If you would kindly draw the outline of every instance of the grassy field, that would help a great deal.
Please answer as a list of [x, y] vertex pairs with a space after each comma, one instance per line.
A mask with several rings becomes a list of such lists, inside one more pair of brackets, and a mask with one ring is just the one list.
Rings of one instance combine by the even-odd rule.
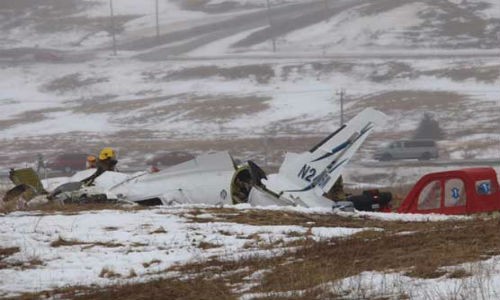
[[[484, 269], [478, 270], [464, 264], [483, 261], [500, 254], [500, 237], [498, 233], [499, 219], [491, 217], [431, 222], [387, 221], [374, 218], [306, 213], [290, 211], [244, 210], [229, 208], [195, 208], [181, 214], [191, 223], [209, 225], [213, 222], [222, 222], [260, 226], [279, 225], [296, 225], [310, 228], [307, 232], [289, 232], [289, 236], [300, 237], [292, 242], [273, 238], [267, 240], [258, 235], [240, 237], [250, 239], [248, 248], [257, 246], [261, 251], [272, 251], [272, 256], [248, 255], [236, 260], [224, 256], [181, 264], [177, 264], [156, 273], [155, 277], [145, 282], [131, 269], [127, 279], [103, 267], [100, 277], [124, 279], [105, 286], [71, 286], [61, 289], [24, 294], [18, 299], [32, 299], [46, 297], [69, 299], [149, 299], [153, 298], [188, 299], [350, 299], [407, 299], [412, 297], [401, 279], [400, 286], [388, 281], [385, 293], [378, 295], [369, 294], [361, 283], [353, 283], [346, 289], [340, 282], [366, 272], [397, 273], [403, 278], [418, 280], [437, 279], [443, 280], [450, 279], [463, 280], [479, 275], [487, 278], [492, 270]], [[348, 237], [317, 240], [312, 237], [312, 229], [325, 227], [372, 228]], [[442, 295], [442, 299], [459, 299], [472, 297], [479, 287], [465, 287], [450, 294]], [[52, 243], [50, 247], [64, 247], [78, 245], [85, 247], [99, 246], [60, 238]], [[16, 253], [20, 249], [12, 248], [0, 248], [0, 260]], [[68, 205], [63, 213], [68, 214], [81, 212], [81, 208]], [[203, 242], [198, 247], [206, 251], [221, 246]], [[48, 215], [62, 213], [47, 206], [42, 212]], [[146, 267], [158, 262], [152, 260]], [[116, 245], [105, 245], [105, 247], [119, 247]], [[33, 262], [27, 269], [37, 265]]]

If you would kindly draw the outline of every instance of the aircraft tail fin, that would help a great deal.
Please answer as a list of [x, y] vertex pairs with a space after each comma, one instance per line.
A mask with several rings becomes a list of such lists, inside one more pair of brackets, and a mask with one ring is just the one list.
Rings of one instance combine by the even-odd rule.
[[312, 148], [310, 151], [299, 154], [288, 153], [280, 169], [279, 174], [285, 177], [292, 182], [296, 189], [285, 190], [285, 192], [302, 192], [314, 190], [319, 194], [327, 193], [341, 174], [342, 170], [376, 126], [382, 125], [386, 119], [386, 115], [381, 112], [371, 108], [367, 108], [361, 112], [352, 119]]

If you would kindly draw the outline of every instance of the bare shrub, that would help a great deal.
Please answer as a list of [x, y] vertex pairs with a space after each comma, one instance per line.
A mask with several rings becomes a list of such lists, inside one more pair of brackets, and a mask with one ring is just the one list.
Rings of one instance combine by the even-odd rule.
[[208, 242], [203, 241], [199, 243], [198, 248], [205, 250], [207, 249], [218, 248], [220, 247], [220, 245]]
[[156, 264], [160, 264], [161, 262], [162, 261], [158, 259], [154, 259], [149, 262], [145, 262], [142, 264], [144, 268], [148, 268], [152, 265]]
[[160, 234], [167, 233], [167, 232], [161, 225], [160, 227], [151, 232], [151, 234]]
[[108, 267], [103, 267], [99, 275], [99, 277], [104, 278], [120, 278], [121, 276], [121, 275], [117, 273]]
[[78, 245], [83, 245], [87, 243], [85, 243], [81, 241], [73, 240], [69, 240], [62, 238], [64, 237], [59, 236], [58, 239], [50, 243], [50, 246], [53, 247], [71, 246]]
[[110, 248], [123, 247], [124, 245], [120, 243], [108, 242], [85, 242], [76, 240], [72, 240], [64, 239], [63, 237], [59, 236], [57, 240], [51, 242], [50, 246], [53, 247], [71, 246], [86, 245], [85, 247], [82, 247], [82, 249], [86, 249], [91, 248], [95, 246], [98, 246]]

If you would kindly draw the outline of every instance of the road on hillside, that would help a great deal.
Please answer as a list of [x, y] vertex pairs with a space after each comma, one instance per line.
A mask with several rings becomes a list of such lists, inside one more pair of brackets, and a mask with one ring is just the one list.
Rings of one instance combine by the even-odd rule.
[[320, 1], [274, 7], [271, 11], [271, 17], [272, 27], [269, 26], [267, 10], [261, 10], [239, 15], [228, 19], [164, 34], [157, 38], [155, 36], [142, 38], [118, 45], [120, 49], [137, 51], [144, 50], [160, 45], [164, 46], [136, 56], [136, 58], [147, 61], [164, 60], [172, 56], [183, 54], [210, 43], [243, 32], [261, 28], [244, 39], [238, 42], [237, 46], [250, 46], [264, 42], [298, 29], [326, 20], [346, 9], [365, 3], [367, 0], [342, 0], [328, 3], [328, 10], [324, 1]]

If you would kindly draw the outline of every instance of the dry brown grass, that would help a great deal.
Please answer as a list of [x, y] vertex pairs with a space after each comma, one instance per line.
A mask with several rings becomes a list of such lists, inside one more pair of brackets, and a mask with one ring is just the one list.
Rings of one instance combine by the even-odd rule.
[[[225, 278], [235, 285], [245, 283], [245, 277], [259, 270], [268, 270], [259, 285], [250, 292], [275, 292], [295, 290], [307, 290], [306, 295], [297, 296], [297, 299], [309, 299], [311, 295], [325, 292], [314, 290], [317, 285], [356, 275], [364, 271], [404, 271], [409, 276], [424, 278], [434, 278], [446, 275], [450, 278], [461, 278], [470, 275], [464, 271], [445, 271], [442, 267], [481, 260], [497, 253], [500, 249], [500, 235], [498, 231], [500, 224], [497, 220], [454, 221], [434, 223], [423, 223], [389, 222], [366, 220], [352, 220], [334, 216], [326, 216], [332, 220], [323, 220], [321, 216], [313, 216], [309, 221], [313, 220], [315, 226], [382, 227], [384, 231], [365, 231], [348, 238], [330, 240], [318, 242], [308, 239], [293, 242], [288, 246], [295, 246], [296, 250], [288, 251], [281, 256], [270, 258], [249, 257], [235, 261], [221, 261], [216, 259], [208, 262], [190, 264], [173, 268], [172, 270], [190, 274], [204, 274], [206, 278], [228, 274]], [[281, 225], [291, 222], [300, 225], [304, 220], [300, 214], [292, 214], [282, 215], [278, 213], [272, 218]], [[244, 223], [259, 224], [267, 224], [262, 219], [254, 220], [244, 219]], [[413, 232], [410, 234], [395, 234], [399, 232]]]
[[76, 113], [83, 113], [87, 114], [94, 113], [117, 113], [138, 110], [149, 106], [150, 105], [160, 103], [168, 100], [176, 96], [156, 97], [131, 100], [120, 100], [110, 101], [114, 96], [110, 96], [105, 99], [99, 99], [92, 101], [74, 101], [80, 104], [72, 109]]
[[5, 258], [14, 254], [20, 251], [20, 248], [18, 247], [11, 247], [7, 248], [0, 248], [0, 261]]
[[160, 234], [167, 233], [167, 231], [161, 226], [159, 227], [150, 233], [153, 234]]
[[259, 83], [264, 84], [269, 82], [269, 80], [275, 77], [275, 73], [271, 65], [263, 65], [246, 65], [223, 68], [216, 66], [202, 66], [190, 68], [186, 68], [181, 70], [172, 72], [161, 79], [166, 80], [182, 80], [198, 78], [221, 77], [229, 80], [244, 79], [252, 78]]
[[464, 110], [465, 108], [464, 103], [465, 97], [459, 94], [450, 92], [440, 92], [418, 91], [406, 90], [408, 91], [392, 91], [380, 94], [366, 96], [351, 107], [358, 110], [367, 107], [372, 107], [378, 109], [387, 113], [396, 110], [405, 111], [409, 111], [417, 109], [425, 109], [431, 111], [441, 110], [448, 111], [452, 106], [454, 111]]
[[88, 243], [86, 243], [81, 241], [73, 240], [69, 240], [65, 239], [60, 236], [59, 235], [58, 239], [50, 243], [50, 246], [53, 247], [72, 246], [79, 245], [83, 245]]
[[83, 249], [87, 249], [96, 246], [105, 247], [110, 248], [123, 247], [124, 245], [120, 243], [104, 242], [86, 242], [75, 240], [71, 240], [65, 239], [60, 236], [59, 236], [57, 240], [51, 242], [50, 246], [53, 247], [74, 246], [81, 245], [85, 245], [87, 246], [81, 248]]
[[113, 226], [109, 226], [102, 228], [106, 231], [116, 231], [120, 228]]
[[244, 115], [251, 115], [265, 110], [269, 108], [267, 101], [271, 98], [263, 97], [231, 97], [206, 95], [208, 96], [185, 95], [181, 97], [179, 102], [171, 104], [167, 103], [161, 106], [156, 106], [152, 108], [145, 108], [136, 116], [129, 116], [119, 121], [130, 124], [133, 123], [146, 123], [152, 120], [159, 120], [175, 116], [181, 119], [207, 123], [216, 122], [221, 122], [240, 117]]
[[67, 299], [88, 299], [97, 300], [120, 299], [136, 300], [157, 299], [187, 299], [210, 300], [214, 299], [227, 300], [231, 300], [236, 299], [223, 279], [209, 279], [194, 277], [190, 277], [184, 280], [174, 279], [159, 279], [148, 282], [142, 283], [121, 284], [104, 287], [96, 287], [92, 288], [84, 287], [73, 287], [51, 291], [45, 291], [37, 293], [23, 295], [18, 299], [37, 299], [44, 298]]
[[[421, 223], [395, 222], [388, 222], [384, 221], [353, 217], [342, 217], [331, 214], [316, 214], [285, 211], [259, 210], [246, 210], [242, 211], [229, 208], [208, 208], [204, 211], [213, 215], [217, 222], [224, 222], [253, 225], [293, 225], [302, 226], [307, 228], [312, 226], [338, 227], [363, 228], [370, 227], [384, 228], [387, 230], [396, 232], [402, 230], [417, 230], [424, 229], [426, 225]], [[214, 218], [195, 218], [194, 216], [186, 215], [184, 216], [192, 222], [205, 223], [213, 222]], [[233, 235], [231, 232], [226, 232], [219, 231], [220, 234]]]
[[35, 268], [44, 264], [45, 263], [36, 256], [31, 256], [26, 259], [22, 260], [8, 261], [3, 261], [3, 259], [9, 256], [18, 252], [19, 252], [19, 248], [15, 247], [16, 248], [11, 248], [1, 249], [0, 247], [0, 251], [5, 250], [6, 253], [3, 253], [7, 256], [1, 257], [0, 255], [0, 270], [3, 269], [8, 269], [15, 268], [23, 270]]
[[104, 278], [119, 278], [122, 276], [118, 273], [117, 273], [111, 269], [107, 267], [104, 267], [101, 271], [99, 275], [99, 277]]
[[207, 249], [218, 248], [222, 246], [220, 245], [208, 242], [203, 241], [198, 244], [198, 248], [205, 250]]
[[473, 66], [475, 67], [465, 66], [461, 67], [452, 69], [438, 69], [430, 71], [422, 72], [422, 74], [440, 77], [445, 78], [450, 78], [455, 81], [464, 81], [468, 79], [474, 79], [478, 81], [482, 81], [488, 83], [494, 83], [500, 76], [500, 69], [498, 65], [496, 66], [489, 66], [481, 67]]
[[89, 86], [98, 83], [106, 82], [109, 80], [103, 77], [99, 78], [89, 77], [85, 78], [79, 73], [72, 73], [74, 74], [69, 74], [59, 78], [53, 80], [44, 85], [43, 89], [50, 92], [57, 91], [55, 92], [63, 93], [83, 87]]
[[148, 268], [153, 265], [160, 264], [161, 262], [162, 261], [158, 259], [154, 259], [148, 262], [145, 262], [142, 264], [144, 268]]
[[316, 243], [288, 255], [294, 262], [289, 264], [274, 266], [273, 271], [264, 277], [260, 291], [282, 291], [298, 289], [307, 289], [322, 283], [358, 274], [364, 271], [377, 271], [413, 269], [408, 275], [426, 278], [431, 278], [440, 275], [440, 267], [483, 259], [489, 249], [500, 249], [500, 236], [498, 232], [498, 223], [489, 221], [477, 221], [473, 222], [451, 222], [436, 224], [427, 224], [427, 230], [419, 231], [409, 235], [395, 235], [384, 232], [369, 238], [361, 238], [343, 239], [333, 242], [324, 242]]

